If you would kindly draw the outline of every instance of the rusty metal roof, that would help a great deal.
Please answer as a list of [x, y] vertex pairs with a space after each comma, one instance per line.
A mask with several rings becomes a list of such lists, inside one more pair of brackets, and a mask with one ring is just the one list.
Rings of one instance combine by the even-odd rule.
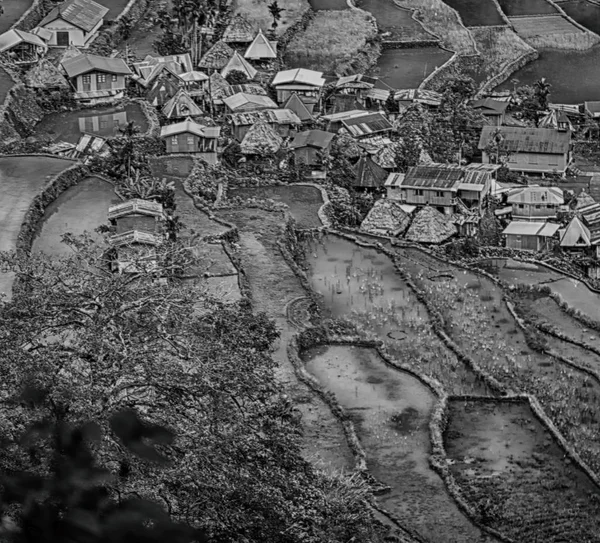
[[293, 149], [305, 147], [312, 147], [320, 149], [328, 148], [335, 134], [319, 130], [311, 130], [298, 133], [294, 138], [290, 144], [290, 149]]
[[392, 131], [392, 124], [380, 113], [371, 113], [340, 120], [343, 126], [355, 137], [366, 136], [383, 132]]
[[101, 21], [108, 12], [109, 9], [91, 0], [70, 0], [52, 9], [38, 25], [43, 26], [60, 18], [72, 24], [77, 27], [89, 32]]
[[301, 124], [301, 122], [297, 115], [290, 109], [271, 109], [258, 111], [235, 113], [230, 115], [229, 117], [233, 125], [238, 126], [245, 126], [252, 125], [260, 121], [279, 124], [283, 125], [288, 124]]
[[511, 127], [505, 126], [497, 127], [493, 126], [484, 126], [482, 130], [478, 147], [481, 149], [487, 148], [498, 132], [501, 138], [501, 149], [505, 151], [514, 152], [525, 152], [555, 154], [563, 154], [568, 152], [571, 140], [570, 132], [563, 132], [552, 129], [540, 128]]
[[130, 75], [131, 72], [124, 60], [120, 58], [111, 58], [92, 55], [82, 54], [62, 62], [62, 66], [69, 77], [76, 77], [92, 71], [100, 71], [115, 74]]

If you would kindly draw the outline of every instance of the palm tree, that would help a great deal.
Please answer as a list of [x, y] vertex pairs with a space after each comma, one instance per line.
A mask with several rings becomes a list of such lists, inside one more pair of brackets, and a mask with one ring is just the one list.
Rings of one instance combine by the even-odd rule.
[[281, 13], [286, 10], [280, 7], [277, 0], [273, 0], [273, 2], [268, 5], [268, 9], [272, 17], [273, 17], [272, 30], [275, 31], [278, 25], [279, 20], [281, 19]]
[[548, 107], [548, 99], [550, 92], [551, 85], [547, 82], [545, 78], [542, 78], [534, 83], [535, 94], [538, 100], [541, 110], [546, 110]]

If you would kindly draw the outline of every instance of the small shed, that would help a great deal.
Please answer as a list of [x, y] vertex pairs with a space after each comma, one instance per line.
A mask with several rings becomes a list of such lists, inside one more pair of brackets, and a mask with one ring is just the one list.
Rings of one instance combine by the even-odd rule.
[[245, 52], [244, 57], [249, 60], [258, 61], [267, 61], [277, 59], [277, 42], [269, 41], [263, 33], [261, 29], [259, 29], [258, 33]]
[[234, 44], [238, 45], [247, 44], [253, 41], [254, 35], [254, 29], [248, 20], [240, 14], [236, 14], [231, 20], [228, 26], [226, 27], [222, 37], [222, 41], [228, 44]]
[[200, 61], [198, 67], [211, 73], [213, 72], [222, 70], [226, 66], [233, 55], [235, 50], [222, 40], [215, 43], [206, 53]]
[[553, 245], [552, 239], [555, 237], [560, 227], [559, 224], [544, 222], [542, 223], [517, 220], [518, 221], [512, 221], [502, 233], [506, 242], [506, 247], [514, 249], [523, 250], [539, 251], [551, 249]]
[[36, 35], [31, 33], [16, 29], [12, 29], [0, 35], [0, 54], [5, 55], [14, 63], [23, 65], [32, 64], [38, 62], [47, 51], [48, 47], [45, 41]]
[[174, 119], [200, 116], [203, 112], [201, 108], [196, 104], [191, 96], [184, 89], [179, 89], [175, 95], [166, 102], [162, 110], [163, 115], [168, 119]]
[[244, 74], [248, 80], [253, 80], [257, 73], [257, 70], [251, 65], [236, 51], [235, 51], [227, 64], [221, 71], [221, 75], [226, 78], [228, 74], [234, 71], [238, 71]]
[[319, 165], [319, 154], [324, 153], [328, 154], [334, 137], [332, 133], [320, 130], [308, 130], [296, 134], [290, 145], [290, 149], [294, 154], [297, 163], [303, 163], [310, 166], [314, 166]]
[[306, 99], [311, 99], [316, 103], [319, 98], [321, 90], [325, 83], [322, 72], [300, 68], [277, 72], [271, 84], [275, 89], [277, 93], [277, 99], [279, 103], [285, 103], [293, 92]]
[[220, 135], [220, 127], [208, 127], [195, 122], [190, 117], [184, 121], [170, 125], [162, 126], [161, 131], [160, 138], [165, 141], [168, 154], [179, 153], [186, 153], [195, 154], [210, 164], [216, 164], [217, 160], [217, 151], [218, 139]]
[[263, 121], [259, 121], [249, 129], [241, 143], [241, 152], [246, 155], [265, 156], [277, 153], [283, 144], [283, 139], [271, 125]]

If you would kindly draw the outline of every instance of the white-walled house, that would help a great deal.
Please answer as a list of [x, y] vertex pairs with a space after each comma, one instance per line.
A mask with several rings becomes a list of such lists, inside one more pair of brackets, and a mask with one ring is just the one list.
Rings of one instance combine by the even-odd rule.
[[38, 25], [38, 29], [44, 29], [52, 34], [47, 44], [52, 47], [85, 46], [91, 41], [103, 24], [104, 16], [108, 13], [109, 9], [91, 0], [69, 0], [51, 10]]

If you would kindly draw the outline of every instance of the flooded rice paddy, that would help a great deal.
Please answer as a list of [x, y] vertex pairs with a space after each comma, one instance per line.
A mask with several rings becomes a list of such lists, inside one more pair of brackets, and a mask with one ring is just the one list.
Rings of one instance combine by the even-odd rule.
[[53, 202], [47, 207], [43, 217], [40, 222], [38, 231], [33, 243], [32, 252], [41, 252], [55, 257], [71, 253], [70, 247], [61, 241], [64, 234], [69, 233], [78, 236], [87, 233], [94, 239], [101, 239], [101, 235], [94, 232], [98, 226], [108, 224], [107, 214], [110, 206], [121, 201], [115, 193], [113, 185], [97, 177], [89, 177], [64, 192]]
[[485, 26], [502, 25], [506, 24], [494, 1], [492, 0], [444, 0], [446, 4], [456, 10], [459, 14], [465, 26]]
[[554, 14], [558, 13], [555, 7], [551, 3], [546, 0], [498, 0], [501, 8], [506, 15], [510, 17], [513, 16], [538, 15], [549, 14]]
[[587, 28], [591, 31], [600, 34], [600, 4], [590, 2], [587, 0], [567, 0], [569, 1], [559, 3], [559, 6], [573, 19], [583, 26]]
[[142, 133], [148, 129], [146, 117], [138, 104], [129, 104], [125, 106], [113, 107], [100, 107], [74, 111], [54, 113], [48, 115], [34, 128], [37, 136], [49, 136], [55, 141], [63, 141], [75, 144], [83, 133], [89, 133], [105, 137], [112, 137], [119, 134], [119, 128], [124, 126], [132, 120]]

